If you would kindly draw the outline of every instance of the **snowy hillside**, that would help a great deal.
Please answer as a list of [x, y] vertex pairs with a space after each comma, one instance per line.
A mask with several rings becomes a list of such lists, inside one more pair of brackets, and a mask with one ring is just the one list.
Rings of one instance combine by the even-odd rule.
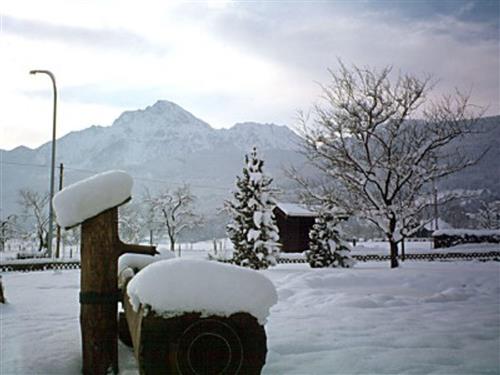
[[461, 188], [462, 189], [489, 189], [500, 197], [500, 116], [483, 118], [478, 125], [479, 133], [459, 140], [449, 145], [448, 146], [448, 152], [453, 153], [458, 143], [466, 150], [469, 155], [481, 155], [484, 151], [488, 150], [477, 164], [454, 175], [441, 182], [441, 187], [451, 189]]
[[296, 149], [298, 138], [290, 135], [290, 129], [285, 126], [277, 126], [273, 124], [261, 124], [250, 122], [243, 123], [238, 123], [229, 129], [222, 129], [221, 132], [226, 142], [234, 145], [239, 149], [248, 151], [255, 145], [259, 147], [259, 149], [282, 149], [286, 150], [291, 149]]

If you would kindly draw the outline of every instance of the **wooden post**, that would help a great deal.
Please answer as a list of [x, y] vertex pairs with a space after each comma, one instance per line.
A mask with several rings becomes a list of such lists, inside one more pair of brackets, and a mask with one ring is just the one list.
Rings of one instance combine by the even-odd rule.
[[82, 224], [81, 241], [81, 286], [80, 301], [81, 305], [80, 316], [82, 339], [83, 371], [84, 375], [97, 374], [107, 374], [111, 368], [114, 373], [118, 374], [117, 339], [117, 295], [118, 291], [117, 282], [117, 260], [119, 256], [119, 250], [115, 243], [117, 224], [117, 208], [115, 207], [102, 213], [97, 216], [86, 221]]
[[114, 207], [103, 212], [98, 215], [83, 222], [81, 230], [81, 286], [80, 301], [81, 305], [80, 318], [82, 341], [83, 373], [95, 375], [107, 374], [111, 369], [116, 375], [118, 372], [117, 339], [118, 335], [117, 314], [117, 305], [119, 298], [117, 268], [118, 257], [125, 252], [156, 254], [155, 248], [135, 245], [128, 245], [121, 242], [118, 236], [118, 209]]

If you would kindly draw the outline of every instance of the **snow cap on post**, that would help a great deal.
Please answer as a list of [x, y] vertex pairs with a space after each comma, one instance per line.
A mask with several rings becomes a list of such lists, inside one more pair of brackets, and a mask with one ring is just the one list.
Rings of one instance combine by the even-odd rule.
[[66, 187], [55, 195], [52, 202], [56, 215], [56, 219], [59, 225], [64, 228], [69, 228], [80, 224], [84, 221], [125, 202], [130, 199], [133, 182], [133, 178], [124, 171], [112, 170], [91, 177]]

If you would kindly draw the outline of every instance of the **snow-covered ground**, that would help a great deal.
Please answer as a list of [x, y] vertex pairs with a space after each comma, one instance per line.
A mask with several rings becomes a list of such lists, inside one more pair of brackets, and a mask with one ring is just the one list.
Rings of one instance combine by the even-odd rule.
[[[307, 264], [281, 265], [263, 272], [276, 286], [279, 298], [278, 304], [273, 307], [266, 327], [269, 350], [263, 374], [500, 374], [500, 262], [466, 262], [406, 262], [398, 269], [391, 270], [385, 262], [358, 264], [354, 269], [310, 269]], [[8, 305], [0, 305], [0, 374], [79, 374], [81, 365], [79, 325], [79, 270], [21, 273], [4, 273], [3, 278]], [[120, 366], [122, 374], [137, 374], [136, 366], [131, 350], [120, 345]]]

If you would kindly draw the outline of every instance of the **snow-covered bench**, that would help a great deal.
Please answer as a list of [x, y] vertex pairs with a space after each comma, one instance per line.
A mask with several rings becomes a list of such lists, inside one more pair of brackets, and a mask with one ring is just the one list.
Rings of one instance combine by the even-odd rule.
[[[155, 262], [145, 257], [143, 264], [151, 263], [134, 276], [133, 267], [121, 269], [120, 280], [124, 292], [123, 303], [129, 332], [124, 331], [125, 323], [121, 322], [121, 338], [133, 346], [141, 374], [259, 374], [265, 363], [267, 350], [266, 335], [264, 327], [271, 306], [278, 302], [274, 285], [264, 276], [256, 271], [210, 261], [174, 259]], [[142, 262], [135, 258], [135, 266]]]

